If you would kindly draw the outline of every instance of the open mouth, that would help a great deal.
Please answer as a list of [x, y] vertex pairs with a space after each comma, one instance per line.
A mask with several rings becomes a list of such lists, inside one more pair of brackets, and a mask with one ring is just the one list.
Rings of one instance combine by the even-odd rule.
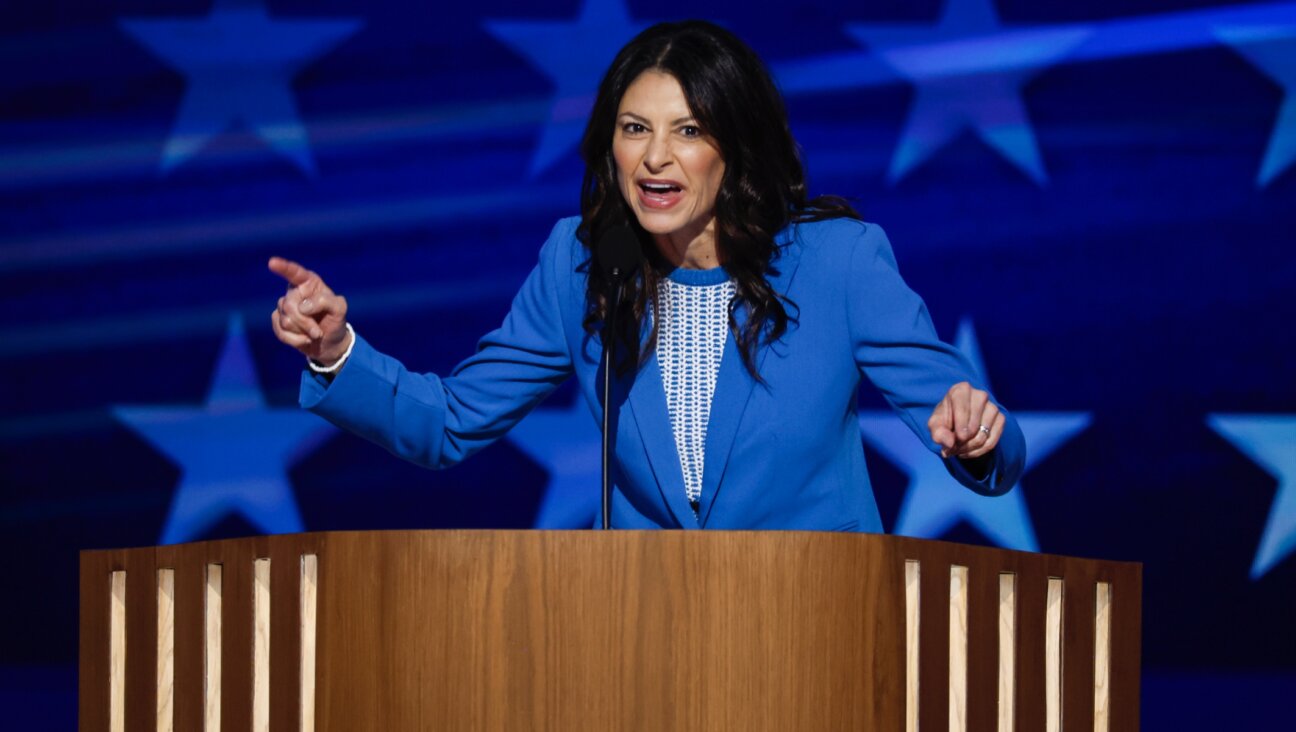
[[682, 198], [682, 188], [678, 185], [669, 182], [647, 181], [639, 181], [638, 185], [640, 192], [640, 201], [642, 206], [651, 209], [669, 209], [676, 205]]
[[654, 195], [666, 195], [681, 192], [681, 187], [666, 183], [644, 182], [640, 182], [639, 187], [646, 193]]

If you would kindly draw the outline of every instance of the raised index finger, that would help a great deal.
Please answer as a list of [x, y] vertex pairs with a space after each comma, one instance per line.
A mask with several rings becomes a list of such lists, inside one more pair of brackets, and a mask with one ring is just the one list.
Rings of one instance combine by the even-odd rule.
[[309, 281], [313, 273], [298, 263], [279, 257], [271, 257], [268, 263], [268, 267], [271, 271], [287, 280], [292, 286], [301, 286]]

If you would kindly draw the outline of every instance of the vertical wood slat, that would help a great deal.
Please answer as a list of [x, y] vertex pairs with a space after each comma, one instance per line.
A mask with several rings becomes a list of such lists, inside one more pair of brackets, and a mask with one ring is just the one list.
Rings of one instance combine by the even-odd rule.
[[1042, 731], [1046, 726], [1045, 702], [1045, 610], [1047, 602], [1047, 575], [1037, 563], [1023, 562], [1016, 577], [1017, 613], [1017, 639], [1014, 664], [1016, 673], [1015, 706], [1014, 716], [1017, 730]]
[[300, 603], [301, 551], [293, 546], [284, 547], [273, 542], [267, 545], [269, 550], [262, 554], [271, 560], [270, 587], [270, 605], [269, 726], [271, 730], [297, 731], [301, 729], [299, 701], [300, 696], [301, 618]]
[[206, 703], [207, 625], [206, 621], [208, 584], [207, 567], [209, 556], [206, 545], [174, 545], [158, 548], [159, 564], [175, 567], [174, 680], [173, 723], [175, 729], [181, 732], [201, 732], [205, 727]]
[[157, 692], [157, 628], [156, 563], [154, 552], [147, 551], [126, 553], [121, 566], [126, 570], [127, 583], [126, 606], [126, 654], [125, 725], [127, 730], [152, 730], [156, 724], [157, 708], [156, 696]]
[[157, 573], [157, 614], [156, 729], [160, 732], [174, 732], [175, 667], [175, 568], [158, 568]]
[[999, 574], [998, 628], [999, 652], [997, 695], [998, 703], [997, 728], [998, 732], [1010, 732], [1014, 731], [1016, 682], [1015, 673], [1016, 621], [1016, 574], [1004, 572]]
[[1060, 732], [1062, 721], [1062, 638], [1064, 581], [1060, 578], [1050, 577], [1048, 581], [1045, 620], [1045, 732]]
[[222, 696], [222, 673], [223, 665], [222, 652], [223, 630], [223, 565], [218, 563], [206, 564], [206, 575], [204, 613], [205, 660], [203, 693], [204, 723], [204, 732], [218, 732], [221, 728]]
[[905, 608], [906, 670], [905, 705], [906, 732], [917, 732], [920, 683], [919, 670], [920, 647], [919, 642], [921, 594], [920, 590], [921, 566], [917, 560], [905, 560]]
[[233, 732], [249, 732], [252, 728], [253, 717], [254, 617], [255, 570], [254, 559], [266, 555], [262, 549], [263, 537], [254, 537], [244, 541], [232, 543], [222, 548], [220, 556], [223, 566], [221, 667], [221, 728]]
[[252, 602], [253, 606], [252, 721], [252, 732], [269, 732], [270, 690], [271, 596], [270, 592], [271, 570], [271, 559], [259, 558], [254, 561]]
[[948, 600], [949, 604], [949, 625], [948, 727], [951, 732], [965, 732], [967, 728], [967, 676], [968, 654], [968, 566], [954, 565], [950, 567]]
[[949, 634], [949, 604], [943, 599], [949, 595], [949, 559], [944, 557], [942, 561], [926, 561], [920, 578], [919, 635], [920, 658], [919, 671], [919, 730], [939, 729], [948, 724]]
[[300, 732], [315, 732], [315, 677], [317, 618], [318, 555], [305, 553], [301, 558], [300, 597], [300, 661], [299, 706]]
[[981, 732], [994, 729], [998, 713], [997, 673], [998, 665], [998, 608], [999, 574], [1002, 564], [990, 558], [969, 554], [963, 558], [969, 569], [968, 593], [967, 693], [966, 729]]
[[1111, 634], [1111, 584], [1107, 582], [1098, 582], [1096, 586], [1095, 608], [1094, 693], [1094, 732], [1109, 732], [1110, 728], [1109, 710], [1110, 706]]
[[[1092, 573], [1081, 566], [1066, 570], [1063, 598], [1061, 699], [1062, 703], [1062, 728], [1068, 730], [1089, 730], [1093, 727], [1094, 639], [1094, 618], [1096, 583]], [[1057, 570], [1060, 574], [1065, 569], [1058, 566]]]
[[125, 732], [126, 660], [126, 609], [127, 575], [125, 571], [118, 570], [110, 573], [109, 658], [109, 732]]

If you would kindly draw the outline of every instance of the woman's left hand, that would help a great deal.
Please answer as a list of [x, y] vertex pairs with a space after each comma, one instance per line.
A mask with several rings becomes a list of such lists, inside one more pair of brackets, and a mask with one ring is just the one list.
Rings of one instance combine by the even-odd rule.
[[990, 400], [987, 392], [974, 388], [967, 382], [961, 382], [951, 387], [945, 396], [932, 412], [928, 425], [933, 441], [940, 445], [942, 457], [957, 457], [964, 460], [982, 457], [992, 451], [1002, 435], [1005, 426], [1006, 418], [996, 405]]

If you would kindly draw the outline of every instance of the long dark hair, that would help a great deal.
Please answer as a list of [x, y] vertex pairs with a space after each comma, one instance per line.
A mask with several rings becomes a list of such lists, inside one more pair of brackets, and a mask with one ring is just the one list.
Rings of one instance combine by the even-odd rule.
[[[774, 291], [766, 276], [778, 274], [773, 265], [780, 252], [774, 236], [791, 223], [842, 217], [860, 218], [847, 202], [834, 196], [807, 200], [803, 164], [789, 127], [782, 98], [763, 63], [749, 47], [730, 32], [705, 21], [655, 24], [635, 37], [618, 54], [603, 78], [580, 148], [586, 164], [581, 196], [582, 219], [576, 234], [591, 254], [584, 328], [590, 335], [602, 328], [605, 339], [610, 333], [623, 347], [618, 369], [623, 372], [641, 363], [656, 345], [657, 325], [655, 320], [641, 354], [640, 345], [644, 319], [655, 303], [662, 261], [649, 235], [642, 230], [621, 194], [612, 147], [618, 109], [627, 88], [646, 70], [664, 72], [678, 80], [691, 112], [704, 132], [715, 141], [726, 167], [715, 205], [717, 253], [736, 285], [736, 294], [729, 307], [730, 326], [747, 370], [758, 380], [756, 353], [758, 345], [775, 341], [786, 332], [796, 305]], [[627, 223], [637, 232], [646, 257], [640, 273], [627, 284], [632, 307], [621, 309], [616, 324], [605, 325], [613, 287], [598, 265], [595, 241], [614, 227]], [[740, 306], [747, 309], [746, 323], [740, 330], [733, 315]]]

